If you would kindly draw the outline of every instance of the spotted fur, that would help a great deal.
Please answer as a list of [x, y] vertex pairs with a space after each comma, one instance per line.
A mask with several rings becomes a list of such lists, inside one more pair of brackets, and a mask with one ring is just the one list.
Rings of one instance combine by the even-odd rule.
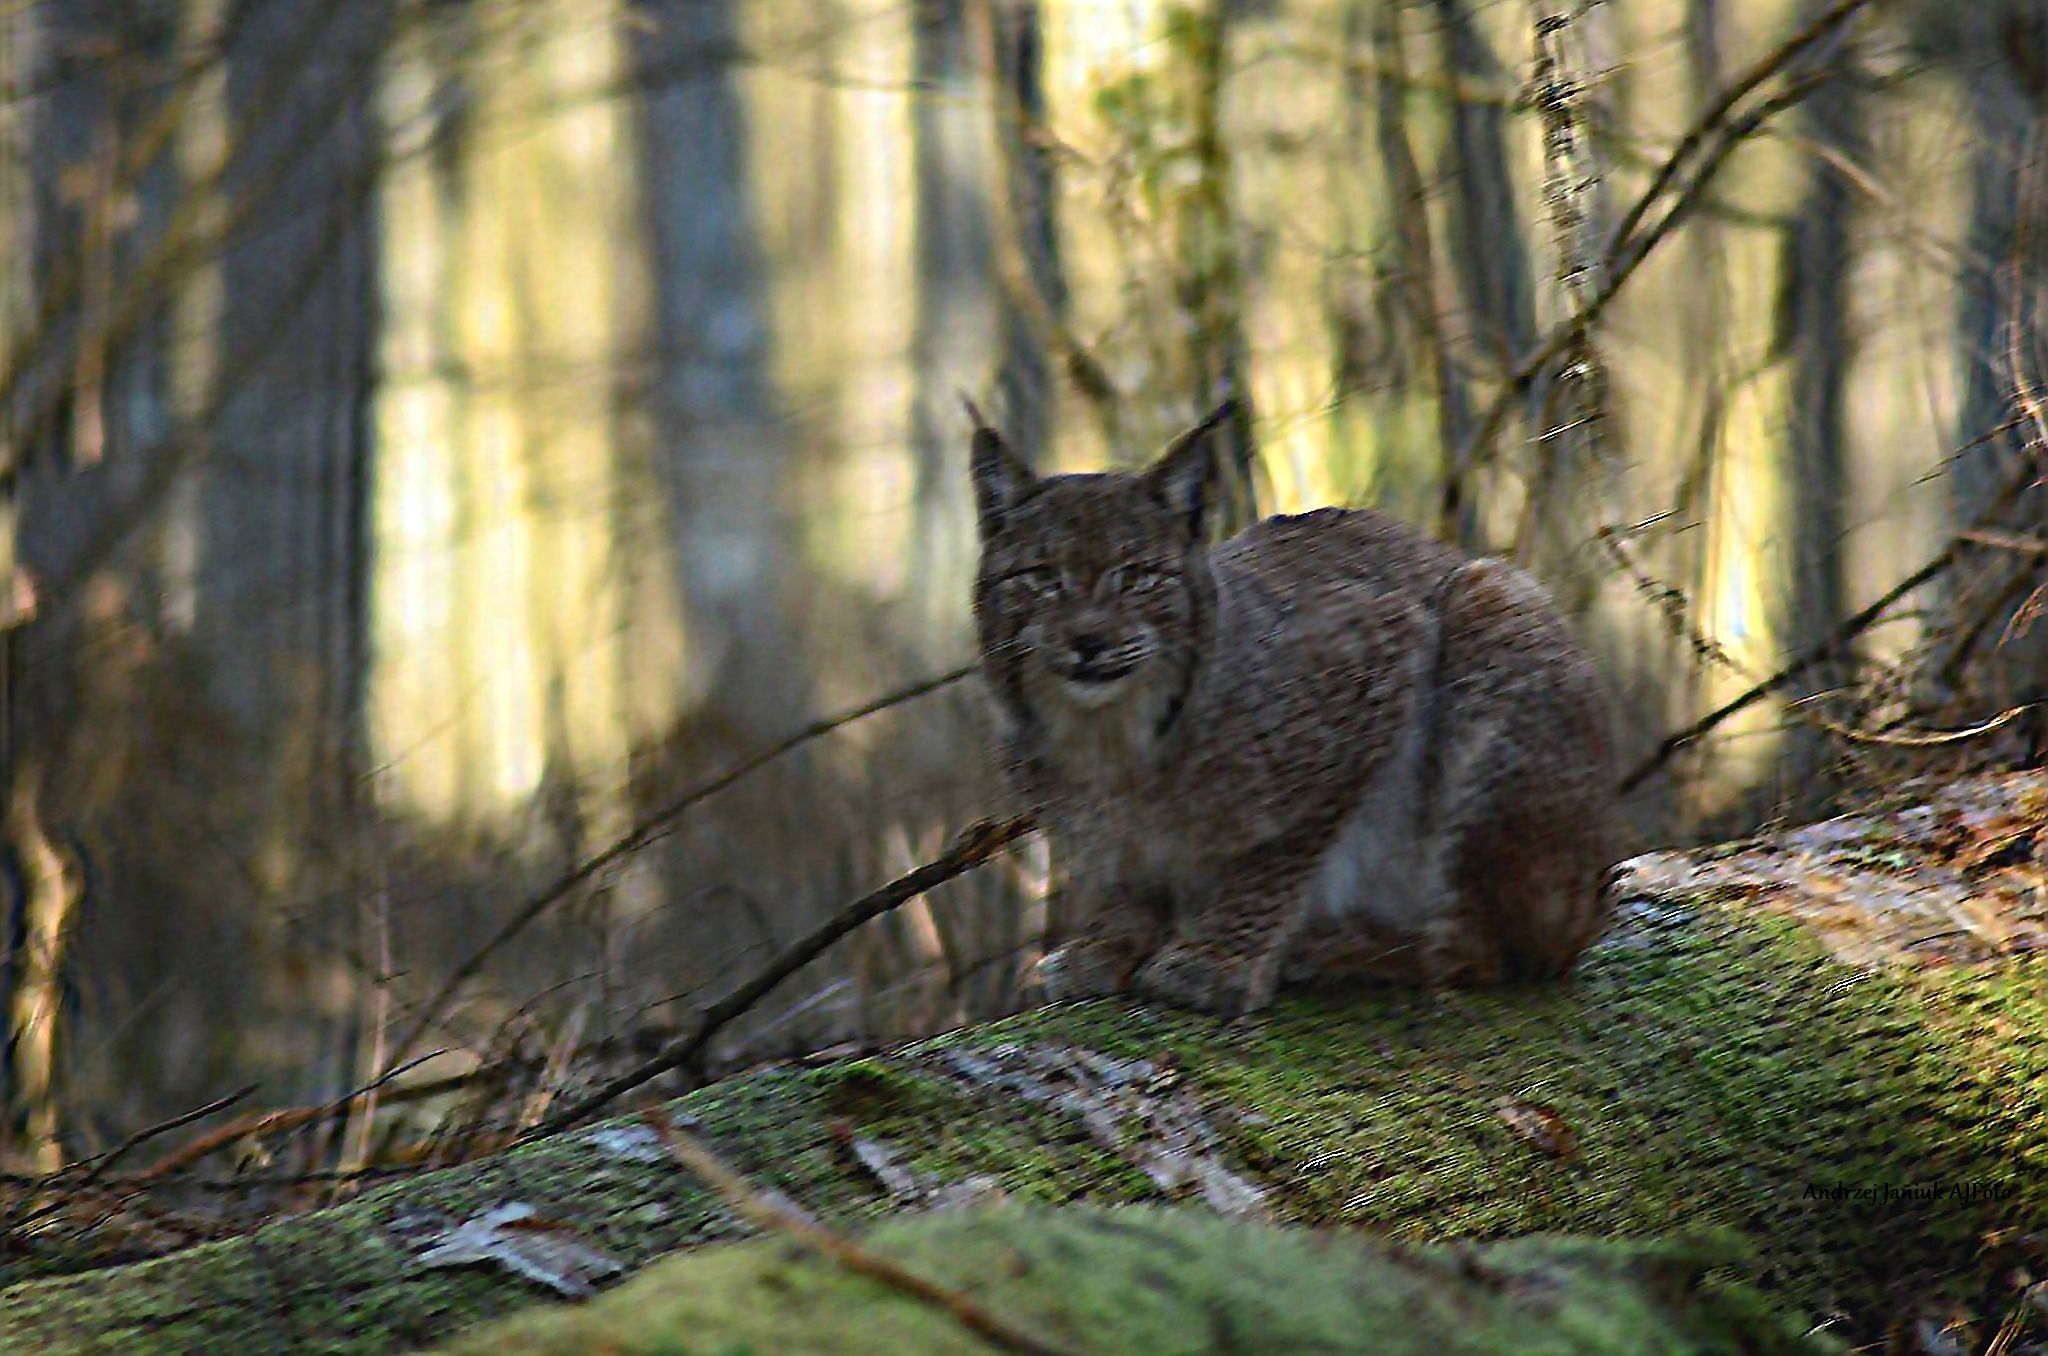
[[1604, 921], [1598, 882], [1611, 857], [1612, 777], [1605, 698], [1592, 667], [1532, 577], [1500, 560], [1473, 560], [1377, 511], [1331, 509], [1268, 519], [1213, 547], [1203, 529], [1216, 478], [1211, 417], [1142, 474], [1033, 475], [987, 426], [974, 434], [973, 468], [982, 544], [973, 611], [1008, 774], [1049, 832], [1064, 879], [1054, 912], [1058, 946], [1040, 966], [1047, 993], [1056, 1000], [1129, 990], [1175, 1004], [1231, 1015], [1268, 1004], [1279, 984], [1362, 978], [1432, 985], [1546, 978], [1564, 974]]

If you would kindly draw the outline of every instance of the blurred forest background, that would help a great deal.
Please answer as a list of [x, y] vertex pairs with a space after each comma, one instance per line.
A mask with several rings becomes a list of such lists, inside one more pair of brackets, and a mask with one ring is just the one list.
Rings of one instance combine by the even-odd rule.
[[[796, 934], [1002, 807], [972, 682], [937, 682], [972, 660], [966, 608], [975, 542], [958, 393], [970, 392], [1045, 469], [1134, 464], [1226, 392], [1246, 398], [1235, 447], [1258, 512], [1373, 502], [1542, 573], [1607, 663], [1642, 844], [1731, 833], [1918, 775], [2041, 759], [2048, 644], [2040, 439], [2048, 17], [2030, 0], [457, 0], [0, 0], [0, 642], [4, 648], [5, 1163], [43, 1169], [252, 1082], [260, 1105], [321, 1105], [433, 1050], [433, 1060], [347, 1115], [311, 1119], [293, 1162], [361, 1164], [430, 1109], [447, 1143], [467, 1097], [530, 1119], [567, 1085], [635, 1057]], [[714, 1066], [928, 1030], [1021, 1004], [1048, 863], [1037, 847], [909, 905], [814, 967], [722, 1042]], [[906, 688], [922, 692], [801, 744], [708, 798], [694, 791], [801, 730]]]

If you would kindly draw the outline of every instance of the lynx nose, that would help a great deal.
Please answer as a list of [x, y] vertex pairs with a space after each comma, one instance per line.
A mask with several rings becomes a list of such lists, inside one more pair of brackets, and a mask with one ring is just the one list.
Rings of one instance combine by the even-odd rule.
[[1095, 660], [1110, 648], [1109, 638], [1099, 633], [1087, 633], [1070, 638], [1070, 645], [1077, 660], [1084, 664]]

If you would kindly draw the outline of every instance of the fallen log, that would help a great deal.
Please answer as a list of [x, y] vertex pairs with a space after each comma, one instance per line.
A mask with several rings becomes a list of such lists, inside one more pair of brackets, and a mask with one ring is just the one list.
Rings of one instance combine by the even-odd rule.
[[836, 1356], [978, 1356], [1008, 1350], [1166, 1356], [1171, 1353], [1313, 1352], [1339, 1356], [1813, 1356], [1841, 1349], [1768, 1312], [1749, 1289], [1716, 1280], [1714, 1268], [1734, 1254], [1711, 1246], [1541, 1238], [1471, 1246], [1411, 1248], [1223, 1220], [1188, 1211], [1011, 1208], [994, 1211], [927, 1214], [893, 1222], [872, 1233], [866, 1245], [973, 1295], [977, 1310], [1000, 1314], [1009, 1343], [979, 1337], [954, 1314], [823, 1259], [795, 1257], [765, 1241], [685, 1252], [585, 1307], [506, 1319], [454, 1344], [451, 1356], [583, 1356], [587, 1353], [662, 1351], [832, 1353]]
[[[2032, 913], [2048, 905], [2048, 775], [1979, 780], [1819, 834], [1643, 859], [1622, 875], [1617, 923], [1568, 984], [1495, 993], [1302, 998], [1238, 1024], [1108, 1001], [1041, 1010], [854, 1061], [762, 1071], [701, 1090], [667, 1109], [753, 1181], [842, 1226], [975, 1194], [1043, 1203], [1184, 1201], [1254, 1219], [1364, 1230], [1402, 1244], [1557, 1233], [1640, 1240], [1712, 1226], [1742, 1242], [1727, 1277], [1856, 1341], [1957, 1305], [1994, 1325], [2018, 1303], [2013, 1281], [2048, 1267], [2048, 969]], [[597, 1286], [676, 1247], [742, 1234], [735, 1214], [667, 1154], [651, 1126], [631, 1118], [573, 1131], [482, 1162], [406, 1180], [335, 1208], [140, 1265], [16, 1286], [0, 1294], [0, 1349], [52, 1351], [384, 1352], [421, 1346], [523, 1305]], [[1903, 881], [1930, 903], [1901, 928], [1883, 890]]]

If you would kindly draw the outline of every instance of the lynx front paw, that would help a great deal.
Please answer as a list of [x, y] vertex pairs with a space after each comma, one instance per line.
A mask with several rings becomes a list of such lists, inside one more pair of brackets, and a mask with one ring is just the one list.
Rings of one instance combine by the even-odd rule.
[[1137, 972], [1136, 984], [1137, 993], [1150, 1000], [1233, 1018], [1268, 1005], [1273, 997], [1276, 967], [1262, 959], [1234, 956], [1210, 947], [1184, 943], [1170, 944]]
[[1108, 996], [1125, 990], [1137, 965], [1137, 955], [1131, 947], [1115, 943], [1083, 941], [1071, 942], [1047, 954], [1037, 964], [1036, 973], [1045, 990], [1048, 1001], [1061, 1002]]

